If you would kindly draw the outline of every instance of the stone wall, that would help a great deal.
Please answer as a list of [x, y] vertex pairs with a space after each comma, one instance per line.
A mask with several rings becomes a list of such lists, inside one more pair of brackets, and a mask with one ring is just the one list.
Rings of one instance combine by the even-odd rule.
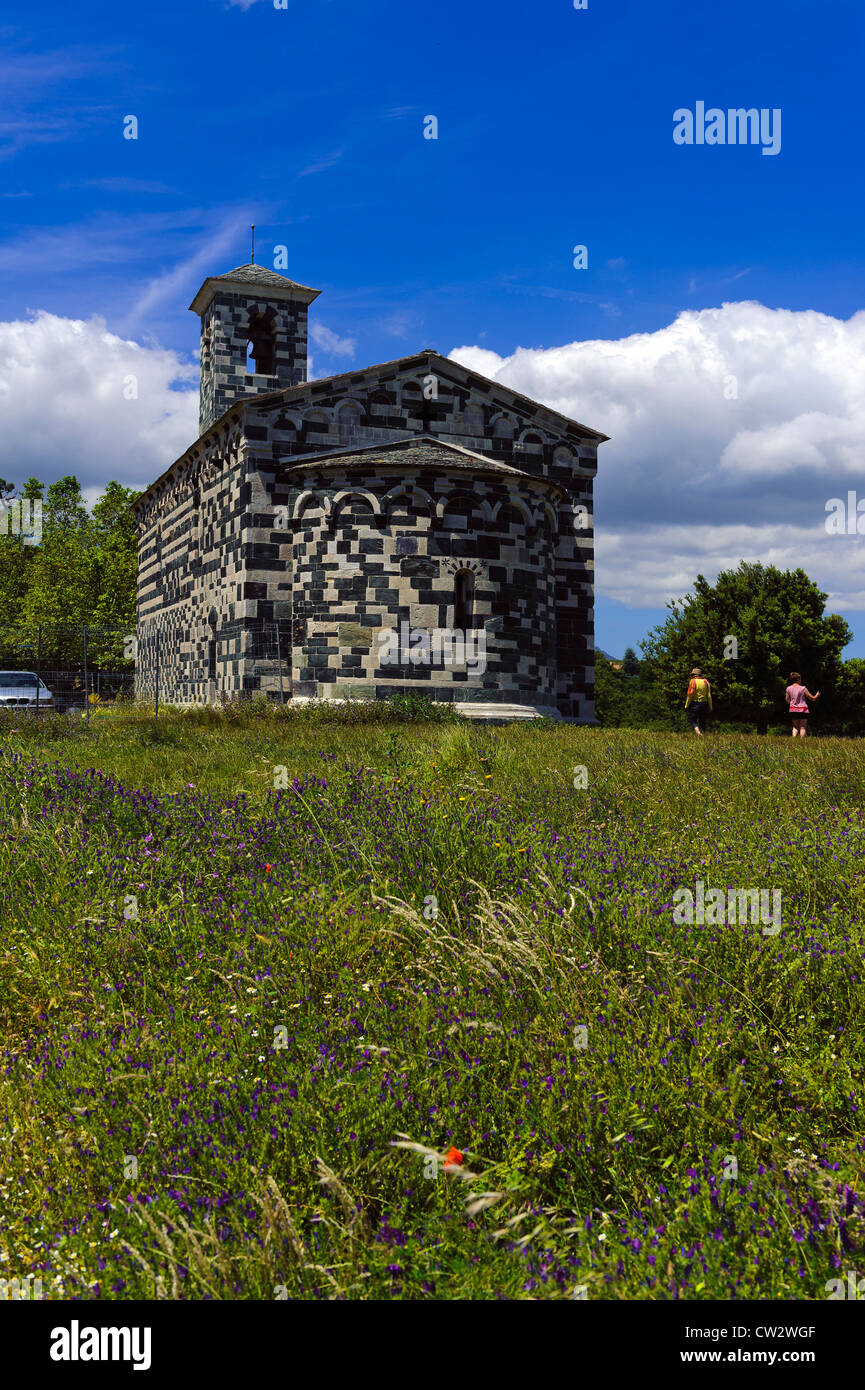
[[[272, 598], [258, 602], [258, 615], [281, 620], [292, 631], [292, 679], [294, 694], [386, 696], [398, 689], [416, 688], [440, 699], [463, 699], [551, 706], [556, 704], [557, 668], [555, 551], [560, 491], [507, 471], [480, 473], [448, 464], [447, 452], [429, 443], [410, 449], [397, 464], [384, 462], [368, 472], [352, 467], [352, 458], [332, 460], [326, 468], [302, 465], [291, 470], [273, 496], [286, 496], [286, 530], [267, 532], [263, 525], [250, 555], [250, 571]], [[473, 591], [469, 631], [483, 633], [483, 659], [449, 665], [382, 658], [384, 631], [464, 632], [455, 612], [455, 580], [462, 570], [470, 575]]]
[[[255, 616], [243, 599], [245, 565], [243, 531], [248, 488], [245, 484], [246, 454], [239, 416], [191, 449], [176, 468], [138, 504], [139, 566], [137, 623], [138, 655], [136, 686], [139, 693], [151, 699], [155, 689], [157, 656], [161, 699], [174, 703], [205, 703], [223, 690], [229, 695], [242, 691], [246, 622]], [[209, 680], [213, 641], [217, 646], [217, 679]]]

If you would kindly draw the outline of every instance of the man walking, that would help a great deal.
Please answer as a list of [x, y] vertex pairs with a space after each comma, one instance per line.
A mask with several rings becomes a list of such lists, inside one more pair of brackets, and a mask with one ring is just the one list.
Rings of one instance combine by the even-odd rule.
[[710, 686], [708, 680], [702, 677], [701, 668], [694, 668], [691, 673], [691, 677], [686, 695], [685, 708], [688, 713], [694, 733], [701, 736], [705, 730], [707, 713], [712, 711], [712, 699]]

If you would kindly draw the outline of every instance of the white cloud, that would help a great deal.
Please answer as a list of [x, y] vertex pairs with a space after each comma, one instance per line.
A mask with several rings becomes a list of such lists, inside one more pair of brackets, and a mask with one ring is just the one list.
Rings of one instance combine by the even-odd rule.
[[309, 326], [309, 336], [313, 341], [325, 354], [341, 356], [354, 357], [356, 346], [356, 339], [348, 337], [340, 338], [335, 332], [319, 322], [315, 321]]
[[[1, 474], [21, 485], [31, 473], [46, 483], [68, 473], [75, 473], [90, 496], [113, 478], [136, 489], [149, 485], [198, 435], [198, 365], [184, 363], [174, 352], [140, 345], [109, 332], [103, 319], [73, 320], [41, 312], [30, 320], [0, 323], [0, 411], [3, 421]], [[134, 377], [137, 399], [125, 399], [134, 387], [129, 379]]]
[[825, 529], [827, 501], [855, 488], [865, 498], [865, 310], [845, 321], [812, 311], [773, 310], [753, 301], [682, 313], [664, 329], [614, 341], [596, 340], [545, 349], [518, 349], [507, 358], [476, 346], [456, 348], [449, 356], [612, 437], [600, 448], [595, 493], [597, 591], [635, 607], [656, 606], [687, 591], [699, 571], [710, 577], [746, 558], [804, 570], [831, 595], [829, 606], [840, 611], [865, 608], [865, 537], [829, 536]]

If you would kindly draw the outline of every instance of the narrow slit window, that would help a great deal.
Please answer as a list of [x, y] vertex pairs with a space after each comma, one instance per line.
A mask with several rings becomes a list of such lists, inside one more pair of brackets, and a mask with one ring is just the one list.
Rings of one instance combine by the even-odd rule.
[[474, 588], [474, 575], [469, 571], [463, 570], [458, 572], [455, 579], [454, 617], [454, 626], [457, 631], [466, 631], [471, 629]]

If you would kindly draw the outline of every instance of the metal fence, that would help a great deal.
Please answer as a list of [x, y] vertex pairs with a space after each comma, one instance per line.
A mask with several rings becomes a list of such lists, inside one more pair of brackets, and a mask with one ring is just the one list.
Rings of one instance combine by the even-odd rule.
[[217, 703], [259, 695], [279, 704], [292, 698], [291, 661], [292, 628], [288, 622], [245, 619], [187, 647], [171, 643], [156, 629], [139, 642], [134, 629], [84, 624], [0, 625], [0, 710], [92, 714], [120, 700], [135, 700], [152, 705], [155, 715], [164, 704]]
[[256, 670], [261, 692], [282, 703], [292, 698], [292, 624], [286, 621], [259, 620], [247, 633], [247, 657], [256, 662]]
[[62, 713], [79, 712], [89, 716], [97, 707], [133, 697], [135, 688], [134, 633], [127, 629], [81, 624], [49, 624], [20, 626], [0, 625], [0, 709], [41, 712], [52, 710]]
[[173, 630], [144, 623], [135, 647], [136, 665], [136, 690], [139, 699], [153, 704], [157, 713], [161, 705], [219, 704], [261, 697], [273, 703], [286, 703], [292, 698], [291, 651], [292, 629], [288, 622], [244, 618], [225, 623], [221, 628], [211, 627], [191, 635], [179, 622]]

